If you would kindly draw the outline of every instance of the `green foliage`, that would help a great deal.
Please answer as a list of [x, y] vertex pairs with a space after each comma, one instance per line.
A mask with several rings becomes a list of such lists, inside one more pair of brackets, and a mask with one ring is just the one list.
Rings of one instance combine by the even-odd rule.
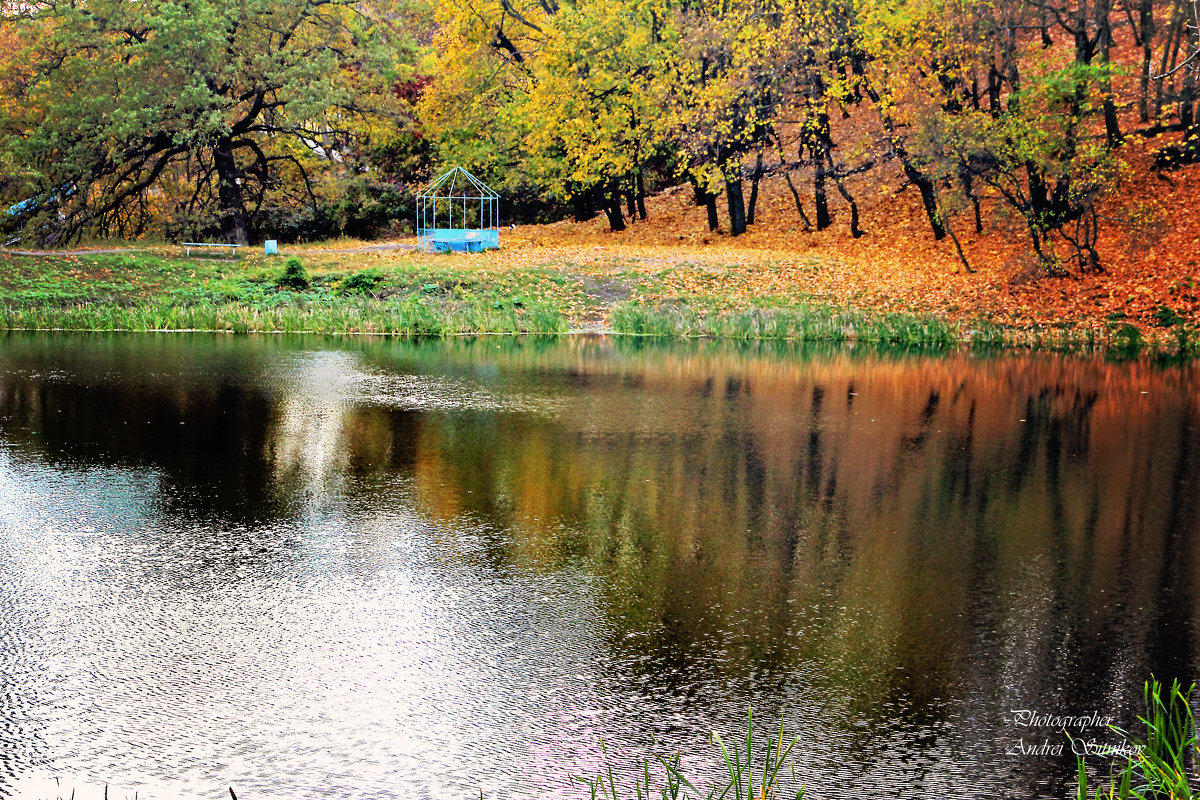
[[308, 288], [310, 284], [310, 280], [308, 274], [299, 258], [293, 256], [287, 259], [283, 272], [277, 280], [276, 285], [281, 288], [287, 288], [301, 290]]
[[1143, 348], [1143, 336], [1137, 327], [1129, 323], [1123, 323], [1110, 336], [1109, 345], [1112, 353], [1118, 357], [1129, 357], [1135, 355]]
[[1157, 326], [1162, 327], [1171, 327], [1182, 324], [1185, 320], [1175, 310], [1164, 304], [1160, 304], [1153, 313], [1153, 317]]
[[1146, 713], [1138, 719], [1144, 726], [1144, 733], [1136, 736], [1114, 727], [1115, 732], [1122, 735], [1132, 755], [1109, 776], [1107, 784], [1091, 790], [1084, 756], [1079, 756], [1076, 783], [1078, 800], [1190, 800], [1197, 795], [1197, 727], [1192, 702], [1195, 684], [1184, 690], [1183, 685], [1175, 678], [1169, 689], [1152, 677], [1144, 686]]
[[0, 109], [0, 154], [28, 167], [23, 191], [36, 198], [37, 209], [25, 229], [42, 241], [59, 241], [89, 233], [140, 236], [153, 227], [177, 233], [215, 228], [227, 237], [246, 242], [255, 210], [277, 206], [316, 206], [315, 175], [345, 169], [350, 140], [366, 138], [381, 120], [399, 120], [403, 110], [390, 87], [409, 73], [407, 35], [388, 23], [389, 7], [336, 0], [314, 4], [297, 0], [203, 0], [199, 2], [95, 0], [82, 5], [33, 0], [5, 22], [14, 39], [13, 61], [28, 65], [10, 103]]
[[282, 241], [313, 241], [341, 237], [368, 239], [412, 231], [415, 208], [411, 190], [388, 183], [378, 183], [366, 175], [352, 175], [341, 177], [328, 176], [313, 188], [315, 205], [276, 204], [260, 210], [251, 226], [262, 235]]
[[[993, 188], [1025, 221], [1035, 253], [1048, 272], [1061, 273], [1069, 262], [1077, 265], [1081, 273], [1101, 269], [1096, 246], [1099, 230], [1098, 203], [1120, 191], [1128, 168], [1105, 141], [1090, 136], [1088, 129], [1098, 112], [1110, 72], [1104, 65], [1076, 63], [1022, 76], [1022, 88], [1008, 96], [1006, 107], [994, 112], [963, 109], [931, 111], [924, 131], [915, 139], [928, 163], [939, 165], [946, 177], [961, 180], [971, 178]], [[1070, 254], [1066, 261], [1057, 253], [1057, 247], [1066, 247]]]
[[339, 290], [342, 295], [362, 294], [371, 294], [383, 280], [383, 276], [377, 269], [366, 269], [352, 274], [340, 282]]
[[411, 192], [392, 185], [370, 181], [364, 175], [328, 182], [322, 189], [322, 196], [319, 200], [316, 229], [312, 238], [339, 236], [367, 239], [396, 232], [397, 226], [412, 232], [415, 207]]
[[1177, 360], [1183, 360], [1195, 358], [1200, 347], [1200, 338], [1197, 334], [1195, 326], [1180, 324], [1175, 327], [1173, 331], [1175, 338], [1175, 352], [1171, 355]]

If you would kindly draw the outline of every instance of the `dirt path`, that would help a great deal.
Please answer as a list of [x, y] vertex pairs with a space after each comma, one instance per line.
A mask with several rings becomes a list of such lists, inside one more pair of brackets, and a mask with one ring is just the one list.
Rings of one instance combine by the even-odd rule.
[[289, 253], [301, 253], [311, 255], [325, 255], [358, 254], [384, 252], [411, 251], [417, 249], [415, 244], [395, 242], [384, 242], [384, 243], [365, 245], [357, 247], [340, 249], [334, 248], [309, 248], [290, 246], [287, 249]]
[[106, 254], [116, 254], [136, 251], [137, 248], [117, 248], [82, 250], [19, 250], [0, 248], [0, 254], [6, 255], [27, 256], [80, 256]]
[[[358, 247], [342, 249], [287, 247], [288, 252], [317, 255], [363, 254], [367, 253], [413, 251], [416, 245], [396, 242], [385, 242], [385, 243], [365, 245]], [[125, 253], [138, 251], [140, 248], [123, 247], [117, 248], [63, 250], [25, 250], [0, 248], [0, 255], [41, 257], [50, 256], [82, 256]]]

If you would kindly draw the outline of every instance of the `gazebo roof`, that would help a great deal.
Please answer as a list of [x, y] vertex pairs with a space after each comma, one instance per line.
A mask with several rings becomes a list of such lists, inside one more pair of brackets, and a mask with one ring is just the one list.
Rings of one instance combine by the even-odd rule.
[[499, 195], [463, 168], [456, 166], [439, 176], [417, 193], [417, 198], [426, 199], [497, 200]]

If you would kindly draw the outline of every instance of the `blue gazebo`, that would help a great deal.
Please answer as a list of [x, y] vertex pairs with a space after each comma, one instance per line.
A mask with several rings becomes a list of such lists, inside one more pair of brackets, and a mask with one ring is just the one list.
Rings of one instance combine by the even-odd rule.
[[416, 229], [419, 250], [476, 252], [499, 247], [498, 194], [461, 167], [453, 167], [417, 193]]

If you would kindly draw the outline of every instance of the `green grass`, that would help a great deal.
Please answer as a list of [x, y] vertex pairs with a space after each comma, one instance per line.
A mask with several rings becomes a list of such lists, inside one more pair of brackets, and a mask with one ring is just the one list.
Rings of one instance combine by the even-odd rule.
[[1171, 330], [1169, 339], [1148, 341], [1131, 325], [1109, 325], [1103, 328], [1068, 325], [1011, 327], [984, 320], [956, 324], [938, 315], [911, 313], [886, 313], [824, 303], [780, 303], [774, 298], [764, 298], [762, 305], [733, 307], [706, 296], [654, 304], [636, 300], [616, 304], [610, 315], [613, 331], [634, 336], [673, 338], [707, 337], [738, 340], [785, 340], [838, 343], [873, 343], [907, 347], [951, 348], [965, 346], [975, 350], [1016, 349], [1074, 353], [1103, 352], [1109, 359], [1124, 360], [1147, 355], [1161, 362], [1187, 361], [1200, 356], [1200, 333], [1193, 327], [1180, 325]]
[[346, 271], [340, 261], [327, 257], [299, 267], [262, 258], [235, 262], [175, 258], [149, 253], [76, 257], [7, 258], [0, 273], [0, 328], [105, 331], [189, 330], [246, 332], [292, 332], [442, 336], [469, 333], [562, 333], [568, 329], [566, 310], [572, 298], [547, 276], [537, 269], [510, 272], [497, 276], [456, 264], [403, 264]]
[[841, 343], [854, 342], [935, 348], [1013, 348], [1076, 352], [1104, 352], [1109, 358], [1128, 359], [1148, 354], [1161, 361], [1190, 360], [1200, 355], [1198, 328], [1176, 321], [1149, 342], [1134, 327], [1116, 319], [1094, 325], [1002, 326], [983, 319], [964, 324], [933, 314], [882, 312], [821, 302], [798, 289], [750, 296], [724, 269], [683, 264], [650, 273], [621, 268], [585, 267], [556, 257], [522, 264], [496, 253], [468, 257], [410, 253], [360, 254], [328, 251], [285, 258], [252, 255], [239, 259], [183, 257], [167, 247], [114, 254], [32, 257], [0, 255], [0, 328], [106, 331], [181, 330], [430, 336], [493, 333], [552, 334], [581, 329], [660, 338], [687, 337]]
[[678, 304], [651, 306], [631, 302], [618, 305], [612, 312], [612, 326], [616, 332], [645, 336], [692, 337], [703, 336], [741, 340], [786, 340], [840, 342], [874, 342], [891, 344], [951, 346], [963, 342], [963, 333], [942, 318], [930, 315], [880, 313], [830, 305], [800, 304], [780, 307], [721, 310]]
[[202, 300], [180, 305], [156, 300], [127, 306], [84, 303], [70, 306], [50, 306], [0, 307], [0, 329], [111, 331], [224, 331], [236, 333], [267, 332], [297, 333], [386, 334], [409, 336], [442, 336], [472, 333], [560, 333], [566, 330], [565, 318], [556, 308], [539, 305], [517, 308], [486, 301], [435, 302], [414, 296], [393, 300], [356, 299], [338, 302], [287, 301], [263, 305]]
[[798, 740], [785, 741], [782, 721], [777, 736], [768, 735], [759, 748], [759, 757], [755, 759], [754, 716], [750, 708], [745, 737], [731, 740], [728, 744], [718, 732], [712, 732], [709, 742], [723, 777], [710, 786], [696, 786], [703, 781], [682, 766], [682, 756], [678, 753], [668, 756], [656, 753], [636, 763], [632, 779], [625, 786], [619, 782], [607, 758], [607, 750], [601, 741], [605, 764], [595, 777], [575, 777], [575, 781], [584, 787], [592, 800], [617, 800], [623, 796], [638, 800], [651, 800], [656, 797], [662, 800], [778, 800], [785, 797], [803, 800], [805, 785], [784, 787], [789, 777], [795, 782], [790, 760]]
[[1191, 702], [1195, 684], [1185, 691], [1177, 679], [1169, 689], [1152, 677], [1144, 686], [1146, 715], [1138, 718], [1145, 730], [1138, 735], [1115, 729], [1126, 741], [1133, 753], [1125, 762], [1111, 772], [1107, 780], [1093, 791], [1090, 787], [1085, 756], [1078, 757], [1076, 800], [1190, 800], [1197, 796], [1197, 729], [1194, 709]]

